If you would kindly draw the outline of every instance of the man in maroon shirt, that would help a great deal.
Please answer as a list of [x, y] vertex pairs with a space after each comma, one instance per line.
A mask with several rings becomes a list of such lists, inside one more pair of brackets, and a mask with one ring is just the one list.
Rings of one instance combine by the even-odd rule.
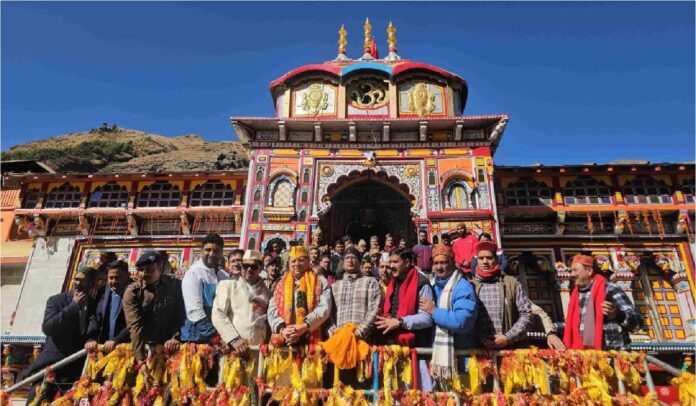
[[431, 262], [432, 264], [431, 255], [433, 246], [428, 240], [427, 232], [422, 230], [418, 234], [419, 239], [419, 243], [414, 246], [412, 250], [416, 256], [416, 264], [422, 271], [426, 273], [430, 273], [431, 269]]

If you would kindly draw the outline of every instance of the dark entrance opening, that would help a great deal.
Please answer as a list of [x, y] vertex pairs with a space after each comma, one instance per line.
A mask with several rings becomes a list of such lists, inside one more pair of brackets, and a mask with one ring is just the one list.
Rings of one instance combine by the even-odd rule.
[[371, 175], [351, 181], [346, 185], [338, 184], [334, 191], [330, 191], [331, 195], [331, 208], [320, 220], [320, 226], [323, 232], [324, 243], [332, 244], [344, 235], [350, 235], [355, 243], [362, 239], [369, 245], [370, 236], [376, 235], [380, 240], [380, 245], [384, 246], [385, 236], [389, 232], [394, 238], [395, 245], [402, 238], [406, 239], [406, 243], [410, 246], [416, 243], [416, 227], [411, 218], [410, 209], [410, 199], [407, 191], [398, 189], [388, 181]]

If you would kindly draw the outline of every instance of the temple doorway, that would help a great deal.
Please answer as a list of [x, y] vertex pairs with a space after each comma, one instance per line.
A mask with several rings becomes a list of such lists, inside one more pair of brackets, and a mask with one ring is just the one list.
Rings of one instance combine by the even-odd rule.
[[356, 244], [362, 238], [369, 244], [370, 237], [376, 235], [380, 240], [380, 245], [383, 246], [386, 234], [390, 233], [394, 238], [395, 245], [402, 238], [406, 239], [407, 245], [416, 244], [416, 226], [412, 220], [410, 212], [411, 200], [406, 190], [402, 190], [387, 180], [370, 173], [357, 179], [344, 181], [338, 184], [330, 193], [331, 208], [320, 218], [319, 224], [323, 232], [324, 243], [332, 244], [344, 235], [350, 235]]

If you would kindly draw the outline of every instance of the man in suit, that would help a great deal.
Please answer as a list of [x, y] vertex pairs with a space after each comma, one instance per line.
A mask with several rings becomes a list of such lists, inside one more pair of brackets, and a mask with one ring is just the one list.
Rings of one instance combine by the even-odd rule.
[[[42, 331], [47, 337], [43, 350], [36, 359], [24, 373], [24, 377], [28, 377], [82, 349], [86, 340], [89, 317], [94, 310], [95, 303], [90, 295], [96, 282], [96, 270], [88, 266], [82, 266], [77, 269], [72, 280], [72, 287], [70, 291], [52, 296], [48, 299], [42, 325]], [[69, 389], [80, 376], [84, 361], [83, 357], [65, 366], [54, 371], [55, 377], [55, 383], [49, 383], [42, 389], [42, 396], [51, 402], [58, 391]], [[31, 403], [42, 386], [40, 379], [31, 389], [27, 400], [27, 404]]]
[[107, 275], [107, 286], [103, 287], [104, 292], [100, 296], [101, 298], [97, 304], [96, 311], [90, 318], [87, 334], [88, 340], [84, 347], [89, 353], [97, 350], [98, 344], [103, 344], [104, 353], [111, 352], [117, 344], [129, 342], [130, 338], [123, 311], [122, 300], [126, 288], [130, 282], [130, 276], [128, 266], [123, 260], [117, 260], [106, 265]]

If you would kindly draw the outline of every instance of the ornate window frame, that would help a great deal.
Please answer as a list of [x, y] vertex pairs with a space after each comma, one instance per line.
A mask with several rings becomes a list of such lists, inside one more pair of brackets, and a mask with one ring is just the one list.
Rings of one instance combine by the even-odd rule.
[[578, 178], [568, 181], [562, 189], [565, 205], [592, 205], [611, 204], [612, 200], [611, 188], [602, 181], [591, 177], [578, 177]]
[[[158, 181], [150, 185], [145, 186], [138, 194], [136, 208], [163, 207], [176, 207], [180, 205], [183, 197], [183, 194], [179, 188], [179, 186], [165, 181]], [[169, 193], [170, 197], [162, 199], [162, 193]], [[167, 205], [160, 205], [160, 203], [167, 200]], [[159, 186], [159, 189], [153, 189], [154, 186]], [[178, 201], [175, 199], [178, 194]], [[155, 205], [149, 203], [159, 203]], [[177, 204], [171, 204], [175, 202]]]
[[107, 182], [106, 184], [98, 186], [95, 190], [90, 193], [88, 208], [126, 208], [128, 204], [129, 196], [128, 188], [115, 182]]
[[[544, 183], [529, 177], [518, 179], [507, 186], [504, 190], [505, 205], [509, 207], [529, 207], [552, 206], [553, 190]], [[520, 200], [524, 201], [528, 204], [519, 204]], [[547, 192], [547, 196], [542, 196], [543, 192]], [[511, 204], [511, 200], [516, 203]]]
[[[230, 206], [234, 205], [235, 192], [230, 185], [218, 180], [210, 180], [202, 184], [198, 185], [190, 192], [189, 207], [215, 207]], [[207, 202], [210, 204], [202, 204]]]
[[74, 186], [67, 182], [52, 189], [47, 195], [44, 203], [43, 208], [48, 209], [78, 208], [80, 205], [82, 197], [82, 192], [78, 186]]
[[629, 204], [668, 204], [672, 203], [672, 189], [663, 181], [655, 179], [649, 176], [639, 176], [626, 182], [622, 189], [624, 200]]

